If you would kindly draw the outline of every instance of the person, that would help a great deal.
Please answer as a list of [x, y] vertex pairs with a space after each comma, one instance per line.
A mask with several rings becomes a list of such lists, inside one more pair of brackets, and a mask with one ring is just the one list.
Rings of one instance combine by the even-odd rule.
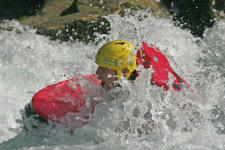
[[[144, 42], [141, 42], [140, 48], [135, 48], [130, 42], [123, 40], [115, 40], [107, 43], [101, 47], [98, 51], [96, 55], [96, 63], [98, 66], [96, 73], [97, 77], [102, 81], [101, 84], [104, 89], [109, 90], [121, 85], [117, 81], [123, 78], [129, 80], [133, 82], [139, 77], [139, 75], [143, 69], [149, 69], [150, 67], [154, 70], [151, 75], [151, 85], [161, 87], [165, 90], [169, 90], [171, 89], [178, 92], [187, 86], [187, 82], [183, 79], [176, 73], [172, 69], [167, 59], [159, 49], [153, 45], [149, 45]], [[143, 134], [149, 134], [157, 126], [155, 122], [152, 118], [151, 109], [150, 106], [146, 112], [144, 112], [144, 116], [145, 122], [142, 123], [141, 127], [137, 127], [134, 132], [140, 137]], [[168, 124], [175, 124], [173, 119], [169, 119]], [[125, 130], [127, 130], [120, 126], [118, 132]]]
[[123, 77], [124, 78], [130, 80], [134, 82], [137, 77], [139, 76], [140, 70], [138, 71], [136, 68], [141, 65], [146, 69], [151, 67], [155, 70], [152, 74], [151, 83], [152, 85], [156, 85], [162, 87], [166, 90], [169, 90], [171, 87], [169, 84], [169, 74], [171, 74], [174, 80], [172, 86], [173, 90], [177, 91], [181, 90], [184, 85], [186, 81], [180, 77], [177, 73], [175, 73], [171, 67], [167, 58], [163, 55], [161, 51], [153, 45], [148, 45], [144, 42], [141, 42], [142, 46], [140, 49], [135, 49], [133, 45], [129, 42], [124, 40], [115, 40], [110, 42], [109, 42], [102, 46], [99, 50], [96, 56], [96, 63], [98, 66], [96, 73], [98, 77], [102, 82], [102, 86], [107, 90], [119, 85], [114, 81], [116, 81]]

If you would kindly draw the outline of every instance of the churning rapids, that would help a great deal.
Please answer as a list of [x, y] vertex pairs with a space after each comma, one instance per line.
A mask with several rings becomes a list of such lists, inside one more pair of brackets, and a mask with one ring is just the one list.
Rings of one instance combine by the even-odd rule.
[[[86, 44], [77, 41], [71, 42], [51, 41], [47, 37], [35, 34], [35, 30], [25, 27], [14, 21], [4, 21], [0, 23], [0, 150], [7, 150], [15, 149], [28, 150], [56, 150], [60, 149], [69, 150], [79, 149], [86, 150], [120, 150], [147, 150], [216, 150], [225, 150], [225, 144], [225, 65], [224, 61], [225, 57], [225, 21], [218, 22], [214, 27], [205, 31], [203, 39], [193, 37], [189, 32], [174, 26], [171, 20], [163, 19], [158, 19], [149, 14], [142, 21], [138, 20], [138, 16], [145, 15], [145, 12], [140, 12], [135, 16], [127, 16], [122, 18], [117, 15], [108, 16], [106, 17], [111, 24], [111, 31], [109, 35], [97, 35], [97, 40], [102, 42]], [[191, 85], [191, 89], [176, 93], [169, 91], [166, 92], [159, 88], [150, 85], [148, 81], [151, 74], [152, 70], [145, 71], [133, 86], [126, 82], [122, 82], [125, 92], [119, 94], [114, 91], [107, 93], [115, 100], [110, 100], [106, 98], [97, 106], [89, 124], [77, 129], [72, 135], [60, 126], [48, 125], [30, 120], [23, 120], [24, 107], [31, 99], [34, 93], [48, 85], [74, 77], [83, 75], [94, 74], [97, 67], [94, 60], [98, 48], [107, 41], [115, 39], [122, 39], [127, 40], [136, 45], [140, 41], [156, 44], [168, 58], [174, 70], [184, 78]], [[180, 107], [187, 103], [192, 103], [193, 106], [184, 108]], [[38, 128], [32, 129], [33, 124], [38, 125]], [[148, 116], [152, 118], [153, 121], [149, 123]], [[29, 129], [25, 131], [24, 126]], [[130, 94], [126, 94], [128, 90]]]

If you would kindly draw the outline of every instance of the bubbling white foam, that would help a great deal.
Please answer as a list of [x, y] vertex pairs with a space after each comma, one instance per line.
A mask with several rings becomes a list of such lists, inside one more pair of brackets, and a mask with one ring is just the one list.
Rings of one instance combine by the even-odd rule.
[[[212, 150], [216, 149], [223, 150], [225, 141], [223, 129], [224, 121], [222, 113], [224, 108], [224, 82], [223, 69], [217, 69], [223, 67], [223, 59], [224, 35], [223, 21], [218, 23], [218, 25], [206, 32], [204, 39], [194, 38], [189, 31], [185, 31], [173, 26], [172, 20], [159, 19], [144, 11], [139, 11], [136, 16], [126, 16], [122, 18], [118, 15], [114, 15], [105, 17], [111, 22], [111, 31], [109, 35], [98, 35], [98, 40], [103, 39], [97, 46], [95, 43], [85, 44], [78, 42], [71, 43], [69, 42], [51, 41], [46, 37], [35, 34], [35, 30], [30, 29], [21, 25], [15, 21], [7, 21], [0, 24], [1, 28], [0, 33], [0, 78], [0, 118], [1, 126], [0, 133], [1, 137], [0, 149], [19, 149], [26, 150], [49, 149], [138, 149], [157, 149], [164, 150], [181, 149]], [[76, 130], [72, 135], [65, 132], [60, 126], [39, 124], [37, 128], [29, 131], [25, 131], [20, 128], [17, 119], [22, 121], [19, 111], [29, 102], [35, 92], [48, 85], [54, 83], [74, 77], [78, 77], [83, 75], [94, 74], [97, 67], [94, 57], [97, 51], [107, 40], [122, 39], [130, 41], [135, 45], [141, 41], [154, 44], [161, 49], [163, 53], [167, 56], [174, 70], [184, 78], [191, 86], [189, 90], [185, 90], [178, 93], [171, 91], [165, 91], [158, 87], [152, 86], [149, 81], [153, 70], [149, 70], [143, 71], [135, 84], [121, 80], [122, 88], [114, 89], [104, 94], [88, 124]], [[139, 16], [147, 16], [141, 20], [138, 20]], [[216, 109], [215, 105], [219, 105], [221, 107]], [[11, 31], [5, 30], [12, 27]], [[9, 128], [20, 129], [17, 131]], [[221, 126], [220, 130], [216, 127]], [[188, 105], [190, 102], [192, 106]]]

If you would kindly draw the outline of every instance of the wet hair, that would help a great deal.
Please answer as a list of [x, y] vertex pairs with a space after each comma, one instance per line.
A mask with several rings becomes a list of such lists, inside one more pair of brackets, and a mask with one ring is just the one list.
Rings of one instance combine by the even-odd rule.
[[131, 74], [129, 78], [127, 79], [133, 81], [136, 79], [137, 75], [137, 73], [135, 69]]

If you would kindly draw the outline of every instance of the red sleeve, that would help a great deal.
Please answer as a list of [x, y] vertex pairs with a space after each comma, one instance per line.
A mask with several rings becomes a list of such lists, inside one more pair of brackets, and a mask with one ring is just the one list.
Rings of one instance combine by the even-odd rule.
[[146, 43], [142, 42], [142, 48], [138, 50], [137, 55], [137, 65], [143, 65], [145, 69], [151, 68], [149, 67], [151, 66], [154, 70], [154, 71], [152, 75], [151, 83], [160, 87], [162, 87], [166, 90], [169, 90], [170, 85], [169, 84], [169, 72], [174, 78], [174, 82], [172, 86], [175, 91], [177, 91], [181, 89], [183, 84], [187, 82], [184, 80], [178, 75], [173, 71], [167, 59], [162, 53], [159, 48], [157, 48], [153, 45], [148, 46]]

